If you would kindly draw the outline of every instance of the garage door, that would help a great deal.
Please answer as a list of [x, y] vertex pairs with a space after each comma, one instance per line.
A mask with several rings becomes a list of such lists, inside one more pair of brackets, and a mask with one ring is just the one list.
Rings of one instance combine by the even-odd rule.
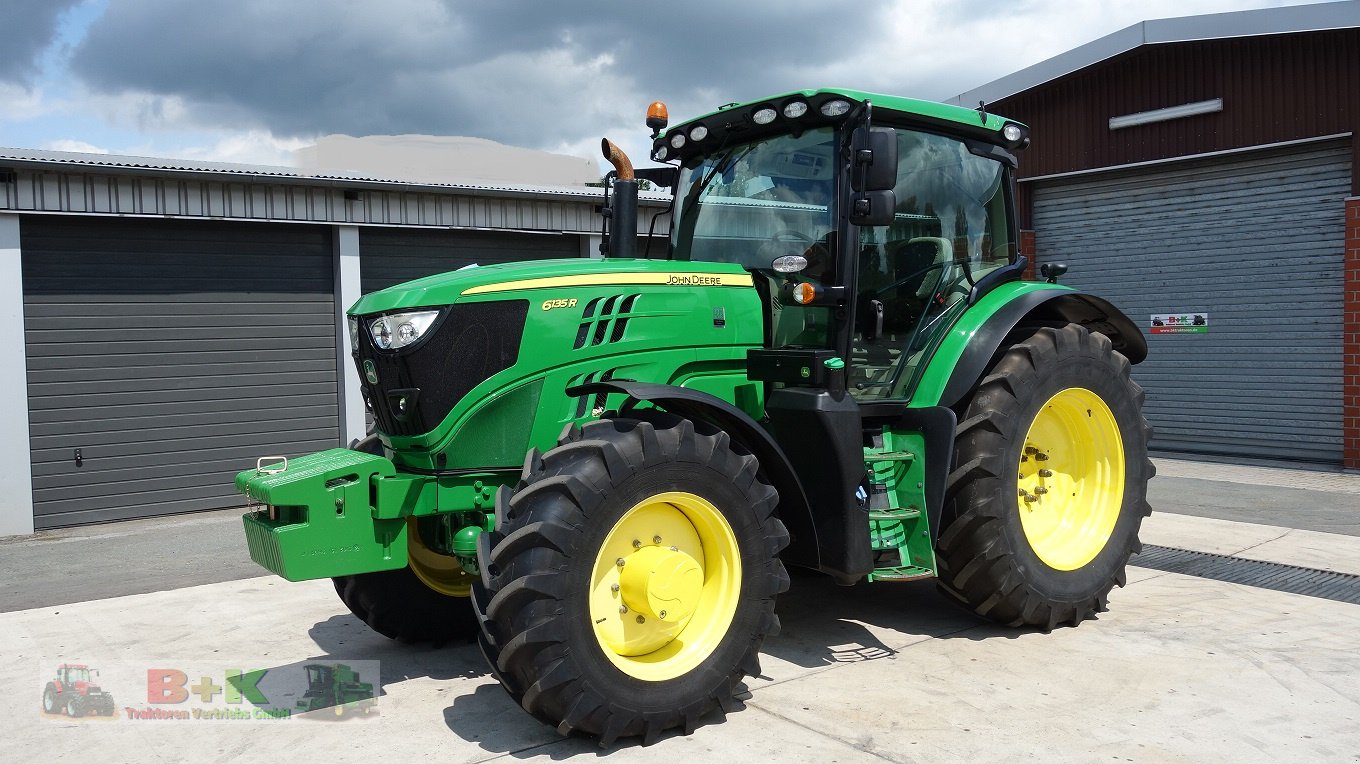
[[1147, 413], [1155, 429], [1153, 447], [1161, 450], [1340, 463], [1342, 451], [1342, 334], [1344, 202], [1350, 191], [1350, 148], [1340, 142], [1134, 171], [1093, 175], [1063, 182], [1040, 182], [1033, 191], [1038, 262], [1067, 262], [1072, 269], [1062, 282], [1109, 298], [1147, 331], [1153, 314], [1207, 316], [1206, 332], [1149, 334], [1150, 358], [1135, 369], [1135, 378], [1148, 390]]
[[367, 293], [410, 280], [457, 269], [475, 263], [481, 265], [514, 261], [579, 257], [581, 253], [581, 236], [574, 234], [533, 234], [529, 233], [415, 229], [403, 230], [364, 228], [360, 232], [361, 291]]
[[328, 227], [27, 217], [21, 221], [29, 404], [36, 527], [41, 528], [241, 505], [231, 485], [234, 474], [265, 454], [298, 455], [338, 444], [336, 365], [331, 244]]

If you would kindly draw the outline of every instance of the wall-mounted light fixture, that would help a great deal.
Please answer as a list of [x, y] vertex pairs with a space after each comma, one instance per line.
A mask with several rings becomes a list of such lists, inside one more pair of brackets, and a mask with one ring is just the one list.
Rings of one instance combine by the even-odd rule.
[[1223, 110], [1223, 102], [1221, 98], [1214, 99], [1110, 118], [1109, 123], [1109, 130], [1115, 130], [1140, 125], [1172, 120], [1198, 115], [1220, 112]]

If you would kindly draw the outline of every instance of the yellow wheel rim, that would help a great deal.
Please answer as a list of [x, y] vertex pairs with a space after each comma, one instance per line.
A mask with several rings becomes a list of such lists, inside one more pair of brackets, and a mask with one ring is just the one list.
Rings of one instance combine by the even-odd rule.
[[1123, 447], [1118, 425], [1108, 405], [1092, 391], [1082, 388], [1068, 388], [1057, 393], [1040, 408], [1026, 436], [1018, 471], [1018, 500], [1021, 523], [1029, 544], [1041, 561], [1056, 570], [1071, 571], [1086, 565], [1104, 549], [1114, 529], [1123, 502], [1125, 471]]
[[707, 500], [688, 492], [666, 492], [649, 497], [626, 512], [606, 537], [595, 560], [589, 586], [589, 609], [595, 635], [605, 656], [625, 674], [646, 681], [663, 681], [681, 676], [697, 667], [717, 649], [730, 626], [738, 605], [742, 576], [739, 547], [733, 530], [721, 512]]
[[408, 522], [408, 564], [413, 573], [429, 588], [446, 596], [469, 597], [474, 577], [463, 570], [456, 558], [436, 552], [425, 545], [417, 526], [417, 518], [411, 517]]

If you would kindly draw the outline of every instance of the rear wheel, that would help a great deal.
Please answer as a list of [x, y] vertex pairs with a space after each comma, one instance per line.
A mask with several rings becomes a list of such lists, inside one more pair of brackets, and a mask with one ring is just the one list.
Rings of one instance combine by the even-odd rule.
[[1151, 512], [1146, 500], [1146, 482], [1155, 472], [1145, 450], [1150, 429], [1141, 413], [1144, 392], [1129, 377], [1130, 362], [1112, 349], [1109, 339], [1073, 323], [1057, 328], [1044, 326], [1005, 351], [976, 389], [958, 427], [942, 530], [938, 543], [941, 588], [978, 614], [1012, 626], [1031, 625], [1050, 630], [1061, 624], [1075, 625], [1105, 608], [1111, 587], [1124, 584], [1127, 558], [1141, 549], [1137, 536], [1142, 518]]
[[556, 448], [541, 457], [531, 454], [513, 497], [498, 500], [497, 528], [480, 551], [486, 586], [476, 585], [472, 596], [483, 621], [482, 648], [502, 684], [527, 711], [565, 734], [575, 731], [598, 736], [604, 746], [624, 736], [641, 736], [646, 745], [674, 726], [691, 732], [711, 708], [735, 709], [733, 694], [741, 677], [759, 672], [758, 651], [764, 638], [777, 632], [774, 599], [789, 583], [778, 553], [788, 542], [788, 534], [774, 513], [778, 495], [758, 474], [756, 458], [733, 447], [726, 434], [663, 412], [640, 411], [569, 430]]

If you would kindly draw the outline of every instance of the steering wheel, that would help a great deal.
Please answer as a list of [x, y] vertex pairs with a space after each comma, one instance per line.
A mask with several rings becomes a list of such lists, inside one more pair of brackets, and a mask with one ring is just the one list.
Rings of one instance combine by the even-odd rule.
[[[776, 231], [768, 240], [767, 245], [770, 249], [778, 251], [782, 254], [802, 254], [817, 242], [806, 234], [798, 230], [786, 228]], [[796, 251], [790, 248], [794, 245], [798, 246]]]

